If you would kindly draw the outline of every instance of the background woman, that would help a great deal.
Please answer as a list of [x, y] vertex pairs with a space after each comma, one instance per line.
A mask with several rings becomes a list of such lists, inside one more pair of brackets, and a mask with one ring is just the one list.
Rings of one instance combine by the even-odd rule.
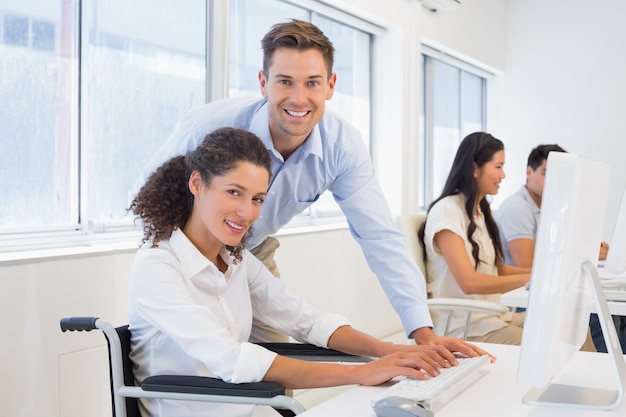
[[[488, 133], [476, 132], [467, 136], [460, 144], [442, 193], [429, 207], [427, 220], [421, 234], [426, 249], [429, 286], [433, 297], [469, 298], [499, 302], [500, 294], [524, 285], [530, 280], [530, 269], [514, 267], [504, 264], [498, 230], [491, 212], [487, 196], [497, 194], [500, 183], [505, 176], [503, 168], [505, 157], [503, 143]], [[474, 313], [467, 340], [509, 344], [520, 344], [525, 313], [509, 313], [501, 318]], [[465, 314], [454, 314], [449, 328], [452, 336], [461, 336], [465, 323]], [[441, 332], [445, 324], [445, 314], [432, 313], [436, 332]]]

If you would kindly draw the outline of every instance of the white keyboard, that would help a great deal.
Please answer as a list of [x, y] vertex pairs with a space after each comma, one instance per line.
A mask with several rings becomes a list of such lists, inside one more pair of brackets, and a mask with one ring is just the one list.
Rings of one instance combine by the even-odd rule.
[[374, 396], [371, 401], [373, 407], [377, 401], [394, 396], [407, 398], [419, 403], [434, 412], [440, 409], [488, 372], [487, 366], [490, 362], [489, 356], [485, 355], [479, 357], [458, 359], [459, 365], [448, 368], [440, 368], [440, 375], [426, 380], [402, 379], [382, 392]]

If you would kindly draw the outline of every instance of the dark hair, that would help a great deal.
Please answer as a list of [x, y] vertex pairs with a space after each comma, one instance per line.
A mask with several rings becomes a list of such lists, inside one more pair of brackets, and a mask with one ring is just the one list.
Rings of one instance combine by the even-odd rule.
[[[472, 255], [475, 262], [475, 268], [478, 268], [480, 260], [478, 244], [474, 241], [473, 236], [476, 229], [473, 211], [478, 192], [475, 178], [473, 174], [475, 167], [481, 168], [492, 159], [495, 153], [504, 149], [503, 142], [487, 133], [481, 132], [475, 132], [465, 137], [458, 147], [451, 169], [440, 196], [429, 205], [428, 212], [438, 202], [444, 198], [452, 195], [463, 194], [465, 198], [465, 210], [469, 220], [467, 237], [472, 247]], [[485, 195], [478, 204], [485, 218], [485, 223], [498, 259], [504, 259], [497, 225], [491, 212], [489, 202]], [[425, 222], [419, 232], [420, 239], [423, 245]]]
[[558, 152], [567, 152], [561, 147], [557, 144], [545, 144], [543, 145], [539, 145], [533, 149], [528, 156], [527, 165], [534, 171], [548, 158], [548, 154], [553, 151]]
[[320, 51], [323, 55], [329, 78], [332, 73], [332, 69], [334, 64], [334, 47], [332, 43], [318, 27], [308, 22], [296, 19], [290, 21], [273, 25], [269, 32], [265, 35], [261, 42], [263, 53], [263, 71], [268, 75], [272, 62], [272, 58], [275, 50], [282, 47], [300, 50], [316, 49]]
[[[220, 128], [207, 135], [196, 149], [184, 155], [174, 157], [163, 164], [152, 173], [133, 200], [128, 210], [133, 212], [144, 223], [142, 245], [151, 239], [154, 247], [160, 241], [169, 238], [174, 230], [183, 228], [192, 212], [194, 197], [189, 189], [188, 181], [193, 171], [198, 171], [205, 185], [210, 185], [214, 178], [225, 175], [241, 162], [248, 162], [266, 169], [271, 177], [271, 162], [267, 148], [257, 136], [243, 129], [229, 128]], [[241, 260], [241, 253], [252, 233], [251, 227], [237, 246], [228, 248], [237, 261]]]

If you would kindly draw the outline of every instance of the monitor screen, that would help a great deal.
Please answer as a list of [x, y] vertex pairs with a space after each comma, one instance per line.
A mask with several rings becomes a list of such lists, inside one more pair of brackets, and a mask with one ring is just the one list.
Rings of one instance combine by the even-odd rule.
[[[585, 399], [581, 401], [580, 387], [568, 387], [552, 384], [552, 380], [567, 364], [584, 343], [587, 333], [590, 313], [597, 300], [596, 291], [598, 252], [600, 246], [608, 195], [609, 169], [608, 164], [584, 158], [572, 153], [549, 153], [530, 284], [528, 305], [521, 344], [518, 382], [535, 387], [524, 398], [524, 402], [537, 405], [559, 405], [585, 407]], [[605, 395], [598, 395], [598, 401], [604, 403], [604, 408], [615, 406], [620, 399], [624, 388], [620, 388], [619, 393], [612, 391]], [[596, 282], [589, 278], [595, 273]]]

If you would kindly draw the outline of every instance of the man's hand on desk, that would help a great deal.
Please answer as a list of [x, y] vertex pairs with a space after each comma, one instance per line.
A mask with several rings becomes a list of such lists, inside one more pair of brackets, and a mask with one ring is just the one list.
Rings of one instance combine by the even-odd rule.
[[604, 242], [601, 242], [601, 245], [599, 253], [599, 260], [606, 260], [606, 259], [608, 255], [609, 246], [608, 243]]
[[456, 363], [453, 352], [457, 352], [472, 357], [481, 356], [485, 354], [491, 356], [491, 362], [495, 362], [496, 358], [492, 355], [477, 346], [457, 338], [437, 336], [430, 327], [424, 327], [414, 331], [412, 335], [417, 345], [421, 347], [434, 346], [445, 347], [444, 356], [450, 363]]

